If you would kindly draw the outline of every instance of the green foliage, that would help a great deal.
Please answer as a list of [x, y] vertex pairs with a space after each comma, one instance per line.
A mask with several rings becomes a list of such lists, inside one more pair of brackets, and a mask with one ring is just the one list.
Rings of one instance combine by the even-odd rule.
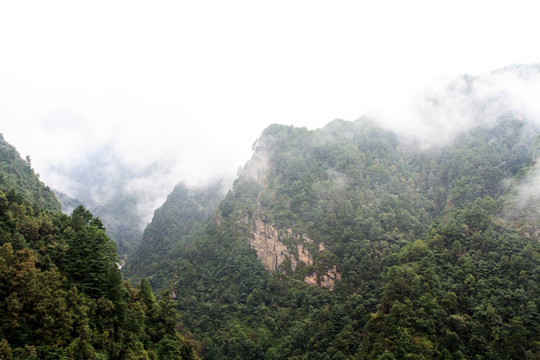
[[123, 271], [131, 280], [136, 282], [143, 278], [152, 277], [152, 282], [161, 289], [168, 289], [161, 280], [156, 282], [156, 277], [161, 276], [160, 271], [164, 258], [173, 247], [188, 241], [190, 232], [194, 231], [211, 219], [222, 197], [222, 182], [217, 182], [200, 189], [188, 189], [183, 184], [178, 184], [162, 206], [156, 210], [152, 221], [145, 230], [139, 247], [131, 253]]
[[141, 283], [140, 290], [122, 282], [114, 245], [105, 234], [102, 222], [83, 207], [76, 208], [71, 216], [34, 209], [20, 196], [0, 193], [0, 358], [7, 359], [197, 359], [192, 345], [181, 337], [177, 331], [177, 320], [174, 303], [165, 296], [157, 302], [146, 280]]
[[67, 248], [61, 267], [69, 282], [94, 299], [105, 297], [112, 299], [118, 297], [115, 293], [121, 285], [121, 278], [117, 264], [116, 249], [114, 245], [107, 237], [101, 222], [81, 206], [73, 211], [71, 218], [71, 226], [61, 229], [63, 235], [66, 240]]
[[26, 161], [22, 159], [16, 149], [5, 141], [3, 136], [0, 133], [0, 190], [6, 193], [12, 190], [21, 195], [28, 201], [35, 204], [39, 207], [46, 208], [50, 210], [58, 211], [61, 207], [59, 202], [51, 189], [43, 184], [39, 179], [39, 175], [35, 174], [31, 166], [30, 158], [27, 155]]
[[[406, 358], [409, 354], [422, 355], [426, 358], [494, 358], [523, 359], [532, 354], [539, 354], [538, 339], [538, 325], [534, 320], [522, 321], [528, 312], [533, 319], [540, 305], [540, 262], [538, 242], [519, 237], [512, 229], [499, 225], [492, 220], [494, 203], [492, 198], [480, 198], [463, 209], [452, 213], [446, 224], [434, 227], [429, 233], [426, 243], [418, 241], [401, 249], [393, 261], [394, 265], [387, 270], [383, 300], [378, 311], [370, 320], [366, 326], [362, 351], [363, 357], [372, 358], [390, 354], [396, 358]], [[465, 230], [456, 233], [456, 224]]]
[[[136, 279], [144, 275], [155, 288], [169, 289], [177, 301], [184, 327], [195, 336], [204, 359], [344, 359], [533, 358], [539, 355], [539, 292], [538, 239], [506, 226], [500, 215], [510, 194], [503, 181], [517, 176], [533, 165], [530, 159], [538, 132], [521, 121], [503, 119], [495, 127], [480, 127], [462, 135], [454, 143], [426, 150], [405, 142], [364, 118], [355, 122], [335, 121], [316, 131], [277, 125], [269, 126], [255, 144], [253, 159], [244, 167], [210, 223], [196, 221], [197, 211], [185, 198], [165, 204], [156, 214], [140, 246], [146, 254], [153, 252], [160, 255], [128, 259], [125, 272]], [[314, 243], [303, 242], [313, 256], [313, 265], [299, 264], [295, 271], [285, 261], [275, 274], [267, 272], [246, 240], [252, 237], [256, 219], [281, 230], [307, 235]], [[305, 284], [304, 277], [313, 273], [320, 278], [334, 265], [341, 276], [333, 291]], [[294, 250], [298, 239], [291, 237], [282, 240], [289, 250]]]

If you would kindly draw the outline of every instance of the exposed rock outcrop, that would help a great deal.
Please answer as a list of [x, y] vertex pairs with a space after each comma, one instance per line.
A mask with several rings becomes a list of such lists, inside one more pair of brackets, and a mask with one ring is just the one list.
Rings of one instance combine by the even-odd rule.
[[[258, 258], [261, 260], [266, 269], [276, 273], [279, 268], [286, 260], [290, 261], [290, 267], [294, 272], [300, 262], [306, 265], [313, 265], [313, 258], [309, 249], [300, 242], [302, 237], [294, 233], [291, 229], [281, 230], [257, 217], [253, 218], [253, 227], [252, 238], [249, 239], [251, 246], [256, 250]], [[285, 245], [284, 241], [287, 241], [289, 245]]]
[[327, 288], [332, 291], [335, 287], [336, 283], [341, 279], [341, 274], [337, 270], [336, 266], [329, 269], [323, 274], [318, 277], [316, 273], [309, 275], [304, 278], [304, 282], [311, 285], [316, 285]]
[[[307, 266], [314, 264], [313, 255], [310, 248], [320, 251], [324, 251], [326, 246], [321, 242], [317, 244], [305, 234], [297, 234], [291, 229], [278, 229], [274, 224], [264, 221], [259, 217], [255, 216], [252, 221], [252, 231], [250, 235], [249, 242], [266, 269], [272, 272], [285, 271], [290, 270], [295, 271], [300, 264]], [[304, 281], [308, 284], [320, 286], [333, 290], [337, 281], [341, 280], [341, 276], [338, 272], [336, 266], [334, 266], [321, 275], [313, 274], [305, 277]]]

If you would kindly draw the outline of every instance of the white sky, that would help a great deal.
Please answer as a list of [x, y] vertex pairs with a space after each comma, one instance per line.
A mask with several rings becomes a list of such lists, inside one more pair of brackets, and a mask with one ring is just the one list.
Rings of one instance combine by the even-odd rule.
[[143, 166], [156, 159], [170, 160], [171, 181], [159, 182], [169, 192], [177, 180], [195, 183], [217, 173], [233, 173], [250, 158], [252, 144], [269, 124], [278, 123], [317, 128], [336, 118], [353, 120], [373, 109], [397, 104], [407, 97], [408, 92], [433, 75], [481, 74], [510, 64], [540, 62], [538, 10], [534, 1], [252, 1], [0, 1], [0, 133], [24, 155], [31, 155], [34, 167], [46, 183], [57, 189], [69, 192], [66, 180], [56, 175], [52, 169], [78, 161], [88, 153], [106, 144], [113, 144], [117, 155], [134, 166]]

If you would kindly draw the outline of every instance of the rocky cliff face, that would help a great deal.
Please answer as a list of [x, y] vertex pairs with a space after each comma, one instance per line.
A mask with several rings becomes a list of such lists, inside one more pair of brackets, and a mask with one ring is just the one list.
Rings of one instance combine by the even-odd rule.
[[291, 229], [284, 230], [276, 228], [273, 224], [266, 222], [256, 216], [253, 220], [253, 227], [252, 238], [249, 239], [252, 248], [256, 250], [258, 256], [267, 270], [274, 272], [280, 271], [280, 266], [288, 259], [290, 263], [290, 268], [281, 270], [295, 270], [300, 262], [306, 265], [313, 265], [313, 258], [311, 253], [301, 241], [312, 242], [312, 240], [303, 238], [299, 235], [295, 234]]
[[[256, 252], [258, 257], [262, 262], [265, 268], [272, 272], [282, 272], [295, 271], [300, 265], [307, 266], [314, 265], [313, 255], [312, 251], [324, 251], [325, 247], [323, 243], [316, 243], [305, 234], [297, 234], [291, 229], [279, 229], [273, 224], [265, 221], [258, 217], [254, 217], [252, 221], [252, 230], [249, 240], [251, 246]], [[304, 280], [307, 284], [314, 285], [318, 285], [333, 290], [337, 281], [341, 280], [341, 276], [338, 272], [336, 266], [334, 266], [321, 275], [313, 274], [306, 276]]]
[[337, 267], [333, 265], [333, 267], [329, 269], [324, 273], [318, 276], [316, 273], [309, 275], [304, 278], [304, 282], [311, 285], [318, 285], [327, 288], [332, 291], [335, 287], [336, 283], [341, 279], [341, 274], [337, 271]]

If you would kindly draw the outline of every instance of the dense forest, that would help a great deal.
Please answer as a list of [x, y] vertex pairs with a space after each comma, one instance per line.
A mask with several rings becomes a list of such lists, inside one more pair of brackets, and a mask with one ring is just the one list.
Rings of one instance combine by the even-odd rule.
[[202, 357], [206, 359], [535, 359], [540, 357], [540, 258], [538, 217], [532, 217], [535, 201], [523, 202], [524, 192], [535, 178], [539, 130], [531, 123], [509, 115], [460, 134], [453, 141], [426, 149], [366, 119], [350, 122], [337, 120], [316, 131], [272, 124], [254, 145], [254, 153], [211, 219], [207, 221], [188, 210], [194, 203], [186, 196], [170, 199], [157, 211], [140, 245], [144, 252], [160, 251], [149, 264], [140, 255], [127, 259], [126, 276], [136, 279], [147, 277], [154, 288], [174, 292], [183, 326], [193, 334]]
[[191, 189], [182, 184], [177, 185], [161, 207], [155, 211], [153, 220], [146, 228], [142, 236], [141, 245], [132, 252], [123, 270], [125, 274], [130, 274], [131, 281], [139, 281], [144, 278], [152, 278], [155, 283], [158, 277], [165, 276], [159, 283], [166, 283], [170, 276], [166, 273], [170, 267], [163, 267], [162, 258], [186, 236], [205, 225], [214, 214], [220, 202], [224, 196], [223, 191], [223, 185], [221, 181], [216, 181], [204, 187]]
[[60, 210], [61, 206], [53, 191], [42, 183], [39, 179], [39, 175], [35, 174], [31, 166], [31, 160], [29, 155], [24, 161], [13, 146], [6, 142], [2, 134], [0, 134], [0, 189], [5, 191], [10, 190], [14, 190], [21, 194], [25, 199], [32, 202], [40, 207], [55, 211]]
[[[337, 120], [318, 130], [271, 124], [253, 145], [253, 156], [240, 171], [231, 189], [225, 195], [220, 181], [196, 188], [178, 184], [147, 226], [137, 247], [126, 249], [125, 266], [121, 266], [116, 243], [107, 236], [104, 223], [74, 199], [62, 195], [62, 202], [75, 208], [68, 214], [60, 212], [60, 201], [32, 170], [30, 158], [23, 160], [13, 146], [0, 139], [0, 359], [286, 359], [540, 359], [540, 217], [538, 187], [540, 129], [532, 122], [510, 113], [469, 128], [438, 146], [427, 146], [386, 129], [367, 117], [352, 122]], [[119, 212], [132, 201], [129, 196], [118, 200]]]
[[163, 293], [157, 301], [148, 282], [142, 279], [136, 288], [122, 281], [115, 244], [107, 236], [102, 222], [82, 206], [76, 207], [70, 216], [61, 213], [55, 196], [36, 176], [27, 161], [22, 160], [14, 148], [2, 140], [0, 158], [0, 264], [0, 359], [197, 359], [193, 346], [179, 334], [175, 304], [168, 293]]

